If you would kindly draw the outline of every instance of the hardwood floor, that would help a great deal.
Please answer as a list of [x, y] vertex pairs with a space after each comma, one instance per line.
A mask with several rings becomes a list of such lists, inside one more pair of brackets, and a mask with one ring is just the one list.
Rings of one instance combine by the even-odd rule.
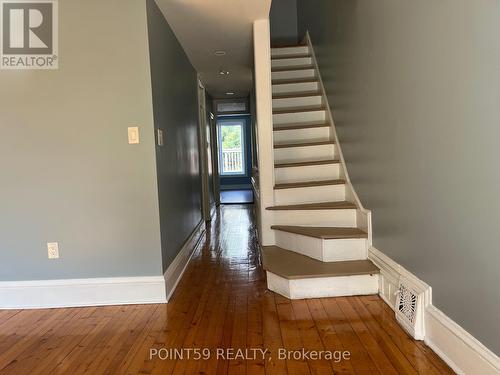
[[[377, 296], [299, 300], [291, 301], [266, 290], [265, 275], [260, 266], [259, 254], [250, 206], [223, 206], [211, 225], [169, 304], [161, 305], [118, 306], [44, 310], [0, 311], [0, 374], [234, 374], [452, 374], [451, 369], [424, 344], [412, 340], [396, 323], [392, 310]], [[299, 358], [278, 359], [278, 351], [282, 348], [297, 350], [350, 352], [350, 360]], [[245, 360], [233, 354], [236, 358], [217, 358], [217, 348], [268, 349], [264, 360], [261, 355]], [[177, 354], [184, 354], [184, 359], [164, 360], [155, 355], [150, 359], [150, 353], [158, 351], [163, 356], [169, 348], [179, 349]], [[187, 360], [188, 348], [199, 348], [210, 354], [206, 360], [196, 360], [194, 351]]]

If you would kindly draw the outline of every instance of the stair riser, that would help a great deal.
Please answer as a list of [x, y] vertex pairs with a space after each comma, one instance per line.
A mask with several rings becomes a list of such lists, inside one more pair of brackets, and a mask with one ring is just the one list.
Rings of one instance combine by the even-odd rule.
[[368, 246], [367, 243], [367, 239], [339, 239], [335, 240], [323, 240], [324, 261], [327, 262], [351, 260], [358, 260], [367, 259], [368, 254], [367, 253]]
[[318, 123], [325, 122], [326, 116], [326, 110], [317, 110], [319, 111], [297, 112], [293, 113], [273, 114], [273, 124], [278, 127], [281, 124], [308, 123]]
[[274, 157], [275, 163], [285, 162], [304, 161], [312, 161], [327, 160], [335, 158], [336, 149], [334, 144], [324, 144], [322, 145], [308, 146], [300, 147], [296, 147], [278, 148], [274, 149]]
[[300, 46], [298, 47], [276, 48], [272, 48], [271, 51], [271, 57], [293, 56], [296, 55], [304, 55], [309, 53], [309, 48], [306, 46]]
[[340, 168], [339, 164], [326, 164], [324, 165], [318, 165], [294, 167], [280, 168], [275, 168], [275, 179], [276, 183], [298, 182], [309, 181], [314, 181], [334, 179], [340, 179]]
[[[323, 186], [318, 186], [287, 189], [274, 189], [275, 205], [285, 205], [307, 203], [315, 203], [333, 201], [344, 201], [346, 196], [346, 190], [345, 185], [327, 185]], [[307, 221], [300, 224], [308, 225]]]
[[281, 144], [297, 142], [296, 143], [303, 141], [306, 142], [329, 140], [330, 136], [330, 127], [317, 127], [315, 128], [298, 129], [280, 130], [275, 130], [273, 134], [274, 144]]
[[325, 262], [356, 260], [360, 260], [367, 259], [367, 243], [366, 239], [338, 239], [328, 240], [275, 230], [276, 245], [285, 249], [296, 252], [309, 257]]
[[272, 80], [295, 79], [302, 79], [311, 78], [311, 79], [315, 78], [315, 70], [313, 69], [298, 69], [300, 70], [296, 70], [276, 71], [272, 72]]
[[319, 90], [319, 86], [317, 82], [304, 82], [300, 83], [276, 84], [272, 84], [272, 94], [289, 94], [307, 92], [315, 92]]
[[378, 293], [379, 283], [379, 275], [360, 275], [335, 277], [310, 278], [289, 280], [267, 271], [267, 281], [268, 289], [290, 299], [319, 298], [360, 295], [370, 295]]
[[343, 209], [341, 210], [276, 210], [272, 211], [273, 222], [282, 225], [305, 226], [303, 225], [320, 226], [330, 226], [349, 227], [351, 228], [356, 227], [356, 209]]
[[299, 57], [301, 58], [296, 58], [276, 59], [271, 61], [271, 64], [272, 68], [281, 68], [285, 67], [290, 68], [299, 67], [303, 67], [312, 65], [312, 58], [310, 57]]
[[291, 98], [287, 98], [273, 99], [273, 110], [282, 109], [287, 109], [299, 107], [316, 107], [322, 105], [322, 97], [319, 95], [315, 96], [297, 97]]

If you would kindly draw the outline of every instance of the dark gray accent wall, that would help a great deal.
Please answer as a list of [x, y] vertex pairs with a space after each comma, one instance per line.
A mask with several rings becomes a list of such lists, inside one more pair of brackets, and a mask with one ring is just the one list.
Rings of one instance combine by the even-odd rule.
[[[0, 281], [162, 275], [150, 75], [145, 2], [133, 0], [81, 1], [67, 0], [59, 2], [59, 70], [0, 71], [0, 262]], [[141, 144], [128, 145], [126, 128], [130, 126], [139, 126]], [[46, 242], [60, 242], [60, 259], [48, 260]]]
[[165, 143], [163, 147], [156, 146], [157, 167], [163, 263], [163, 271], [165, 271], [177, 254], [186, 240], [202, 219], [201, 212], [201, 200], [198, 141], [198, 119], [197, 74], [154, 0], [146, 0], [147, 6], [154, 116], [154, 126], [163, 130]]
[[374, 245], [432, 286], [434, 304], [497, 354], [500, 354], [500, 295], [497, 288], [500, 283], [500, 230], [500, 171], [498, 167], [500, 130], [500, 8], [497, 2], [485, 0], [403, 1], [298, 0], [299, 32], [310, 31], [352, 181], [365, 206], [373, 211]]
[[273, 0], [271, 5], [270, 16], [270, 25], [271, 41], [273, 45], [292, 45], [298, 43], [297, 16], [297, 0]]

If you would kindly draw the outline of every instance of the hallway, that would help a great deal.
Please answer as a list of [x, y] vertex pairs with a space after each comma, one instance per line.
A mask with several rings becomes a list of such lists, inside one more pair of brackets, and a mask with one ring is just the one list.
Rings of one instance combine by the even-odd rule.
[[[299, 300], [291, 301], [266, 290], [265, 275], [259, 264], [258, 246], [250, 206], [230, 205], [223, 206], [209, 227], [169, 304], [165, 305], [116, 306], [49, 310], [0, 311], [0, 374], [193, 374], [263, 374], [321, 374], [344, 373], [369, 374], [452, 374], [451, 370], [424, 343], [412, 341], [399, 327], [390, 308], [377, 296]], [[339, 361], [322, 359], [280, 360], [277, 353], [281, 347], [289, 350], [336, 351], [349, 351], [351, 356], [348, 360]], [[260, 354], [247, 361], [237, 357], [237, 353], [226, 350], [217, 358], [217, 348], [268, 349], [264, 360]], [[189, 348], [206, 349], [208, 360], [204, 360], [186, 359]], [[176, 354], [184, 354], [184, 360], [161, 360], [168, 352], [161, 348], [184, 349]], [[247, 356], [253, 357], [256, 352], [247, 352]]]

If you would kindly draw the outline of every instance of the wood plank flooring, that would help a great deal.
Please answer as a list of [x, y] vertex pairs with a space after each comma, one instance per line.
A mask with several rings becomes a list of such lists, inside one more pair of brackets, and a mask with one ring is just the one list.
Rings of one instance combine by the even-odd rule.
[[[390, 308], [377, 296], [332, 298], [290, 301], [265, 289], [265, 274], [261, 268], [251, 206], [233, 205], [222, 207], [207, 231], [169, 305], [149, 305], [13, 311], [0, 311], [0, 374], [231, 374], [452, 374], [451, 369], [423, 343], [414, 341], [399, 327]], [[278, 351], [282, 350], [349, 351], [349, 360], [298, 358], [279, 359]], [[249, 354], [249, 358], [228, 358], [228, 352], [217, 358], [217, 349], [267, 349], [265, 357]], [[164, 360], [156, 356], [150, 357], [150, 350], [173, 349], [184, 355], [184, 359]], [[197, 360], [193, 354], [188, 359], [186, 349], [197, 348], [211, 354], [204, 360]]]

